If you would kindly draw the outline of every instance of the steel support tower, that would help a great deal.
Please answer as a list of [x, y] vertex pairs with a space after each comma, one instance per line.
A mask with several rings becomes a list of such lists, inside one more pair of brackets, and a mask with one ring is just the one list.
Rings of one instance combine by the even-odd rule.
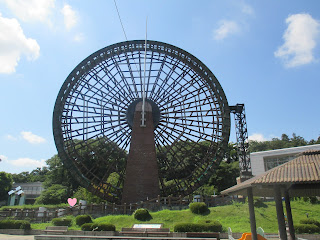
[[230, 110], [230, 112], [234, 114], [235, 123], [236, 129], [237, 147], [238, 157], [239, 155], [240, 177], [243, 178], [248, 178], [252, 177], [251, 163], [250, 158], [249, 146], [248, 135], [246, 119], [245, 110], [244, 104], [238, 104], [234, 106], [229, 106]]

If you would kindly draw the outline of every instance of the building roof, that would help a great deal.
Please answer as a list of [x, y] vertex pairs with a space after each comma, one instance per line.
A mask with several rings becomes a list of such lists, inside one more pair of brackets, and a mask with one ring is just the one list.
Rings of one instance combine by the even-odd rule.
[[292, 195], [296, 195], [292, 192], [295, 188], [300, 190], [295, 192], [300, 195], [303, 188], [298, 184], [303, 184], [305, 189], [314, 189], [310, 192], [309, 190], [308, 195], [319, 194], [320, 190], [320, 150], [308, 150], [298, 155], [298, 157], [288, 162], [274, 168], [260, 175], [254, 177], [244, 182], [234, 186], [221, 192], [223, 194], [237, 194], [246, 195], [246, 189], [249, 187], [256, 187], [252, 190], [255, 192], [255, 195], [266, 196], [273, 195], [273, 185], [283, 185], [287, 187], [292, 193]]
[[310, 150], [320, 150], [320, 144], [312, 144], [314, 145], [310, 145], [294, 147], [278, 149], [270, 150], [255, 152], [250, 153], [250, 155], [270, 155], [270, 156], [277, 155], [290, 154], [295, 153], [299, 153], [304, 152]]

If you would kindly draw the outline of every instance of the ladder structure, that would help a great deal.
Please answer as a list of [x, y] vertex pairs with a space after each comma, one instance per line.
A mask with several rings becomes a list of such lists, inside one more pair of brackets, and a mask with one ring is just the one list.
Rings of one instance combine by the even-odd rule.
[[247, 127], [245, 109], [244, 104], [238, 104], [234, 106], [229, 106], [230, 110], [230, 112], [234, 114], [234, 116], [236, 128], [237, 150], [239, 159], [240, 171], [240, 178], [245, 178], [247, 179], [252, 177], [252, 173], [250, 157], [249, 146], [248, 134]]

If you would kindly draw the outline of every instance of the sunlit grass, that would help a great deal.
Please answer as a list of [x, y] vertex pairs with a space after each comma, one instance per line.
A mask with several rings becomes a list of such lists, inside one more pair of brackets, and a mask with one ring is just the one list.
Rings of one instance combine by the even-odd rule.
[[[210, 208], [210, 213], [206, 215], [201, 215], [193, 214], [189, 209], [183, 210], [165, 210], [157, 212], [151, 212], [152, 218], [150, 221], [144, 222], [136, 220], [132, 215], [110, 215], [94, 219], [94, 222], [105, 223], [113, 223], [118, 231], [125, 227], [132, 227], [133, 224], [142, 223], [160, 223], [164, 224], [164, 227], [169, 228], [172, 232], [175, 224], [184, 222], [187, 223], [199, 223], [211, 220], [218, 220], [222, 225], [225, 232], [230, 226], [233, 232], [250, 232], [249, 212], [247, 203], [235, 203], [231, 205]], [[278, 227], [275, 202], [267, 202], [264, 207], [255, 207], [256, 225], [263, 228], [267, 233], [278, 233]], [[296, 225], [300, 220], [306, 218], [306, 213], [308, 213], [309, 218], [313, 218], [320, 221], [320, 204], [312, 204], [302, 201], [292, 201], [291, 204], [294, 221]], [[33, 224], [30, 226], [34, 229], [44, 229], [52, 223], [42, 223], [40, 224]], [[80, 227], [75, 225], [75, 217], [69, 215], [69, 217], [73, 218], [73, 225], [68, 229], [75, 230], [80, 230]]]

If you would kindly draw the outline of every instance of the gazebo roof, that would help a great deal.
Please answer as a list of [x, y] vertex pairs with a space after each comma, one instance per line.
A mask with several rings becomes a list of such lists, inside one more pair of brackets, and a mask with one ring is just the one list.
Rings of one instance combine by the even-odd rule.
[[298, 155], [295, 159], [276, 167], [260, 175], [254, 177], [244, 182], [234, 186], [221, 192], [222, 194], [237, 195], [247, 195], [246, 190], [249, 186], [253, 188], [253, 195], [260, 196], [274, 196], [273, 187], [275, 185], [282, 185], [289, 190], [290, 196], [315, 196], [320, 195], [320, 150], [309, 150]]

